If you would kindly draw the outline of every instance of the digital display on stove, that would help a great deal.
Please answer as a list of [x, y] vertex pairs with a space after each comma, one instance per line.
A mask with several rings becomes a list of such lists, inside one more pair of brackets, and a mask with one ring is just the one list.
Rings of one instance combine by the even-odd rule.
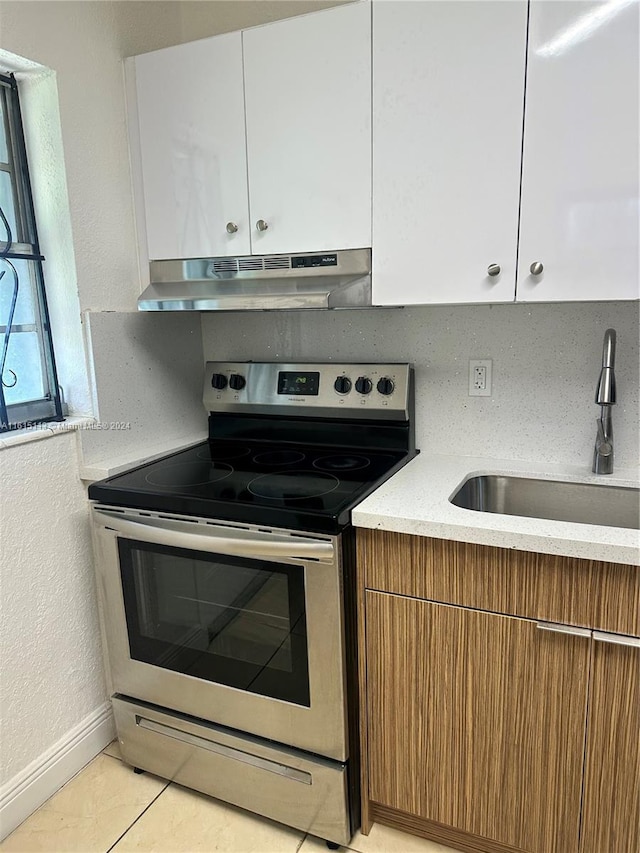
[[278, 395], [318, 396], [320, 372], [303, 372], [281, 371], [278, 374]]

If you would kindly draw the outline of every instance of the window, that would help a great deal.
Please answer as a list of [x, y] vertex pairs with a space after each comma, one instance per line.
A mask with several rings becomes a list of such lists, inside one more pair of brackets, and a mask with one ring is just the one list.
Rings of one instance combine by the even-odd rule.
[[0, 75], [0, 432], [46, 421], [63, 421], [61, 399], [58, 386], [44, 284], [42, 257], [39, 248], [22, 125], [17, 85], [13, 75]]

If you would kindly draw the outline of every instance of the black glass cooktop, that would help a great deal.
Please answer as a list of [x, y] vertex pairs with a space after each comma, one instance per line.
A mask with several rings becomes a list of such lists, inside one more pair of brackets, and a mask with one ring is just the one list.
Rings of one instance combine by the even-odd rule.
[[350, 509], [412, 457], [404, 449], [374, 450], [267, 443], [218, 440], [209, 441], [91, 485], [88, 492], [91, 499], [114, 505], [320, 532], [336, 532], [350, 522]]

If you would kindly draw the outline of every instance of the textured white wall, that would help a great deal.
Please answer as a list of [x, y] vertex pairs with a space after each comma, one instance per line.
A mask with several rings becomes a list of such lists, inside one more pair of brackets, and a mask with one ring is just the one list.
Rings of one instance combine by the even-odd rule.
[[129, 313], [101, 312], [84, 315], [93, 354], [97, 402], [98, 423], [127, 422], [127, 429], [83, 430], [80, 434], [83, 464], [89, 466], [114, 460], [140, 458], [154, 452], [154, 448], [206, 436], [207, 414], [202, 403], [203, 365], [200, 314]]
[[106, 700], [100, 645], [86, 495], [75, 466], [75, 436], [69, 432], [42, 440], [0, 450], [0, 538], [3, 558], [0, 576], [0, 643], [1, 657], [0, 686], [0, 717], [3, 725], [0, 741], [0, 786], [29, 764]]
[[[614, 303], [427, 307], [321, 312], [291, 312], [221, 315], [203, 314], [204, 355], [208, 359], [391, 361], [413, 361], [416, 369], [416, 441], [422, 451], [590, 466], [599, 409], [593, 403], [601, 362], [604, 329], [614, 326], [618, 334], [617, 366], [618, 403], [613, 412], [617, 467], [636, 467], [639, 463], [639, 430], [638, 309], [636, 303]], [[493, 358], [493, 394], [490, 398], [468, 396], [468, 359]]]

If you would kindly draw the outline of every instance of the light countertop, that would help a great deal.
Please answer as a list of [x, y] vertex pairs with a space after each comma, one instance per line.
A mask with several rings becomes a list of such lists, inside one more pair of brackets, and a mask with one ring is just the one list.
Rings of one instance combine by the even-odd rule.
[[517, 461], [455, 456], [436, 456], [422, 452], [356, 507], [352, 512], [352, 521], [355, 526], [493, 546], [626, 564], [640, 565], [640, 534], [638, 530], [473, 511], [455, 506], [448, 501], [463, 481], [474, 475], [485, 474], [499, 474], [621, 486], [639, 486], [638, 470], [617, 470], [613, 475], [597, 476], [584, 467], [551, 465]]

